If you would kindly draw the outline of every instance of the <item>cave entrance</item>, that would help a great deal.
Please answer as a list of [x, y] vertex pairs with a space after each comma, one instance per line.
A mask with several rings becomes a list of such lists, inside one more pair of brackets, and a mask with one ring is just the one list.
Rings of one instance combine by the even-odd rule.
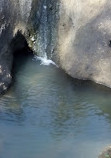
[[31, 49], [28, 45], [27, 41], [25, 37], [21, 32], [22, 31], [18, 31], [15, 36], [12, 40], [11, 43], [11, 47], [13, 54], [13, 60], [12, 75], [14, 80], [15, 73], [22, 67], [22, 65], [26, 63], [29, 58], [33, 58], [34, 55], [32, 50]]

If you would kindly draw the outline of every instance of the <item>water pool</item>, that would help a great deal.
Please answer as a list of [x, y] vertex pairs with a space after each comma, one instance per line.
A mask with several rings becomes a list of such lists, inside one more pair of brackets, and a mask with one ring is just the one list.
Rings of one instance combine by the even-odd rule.
[[79, 81], [71, 78], [59, 69], [54, 66], [41, 66], [39, 62], [34, 61], [29, 57], [22, 65], [20, 62], [16, 63], [15, 77], [15, 81], [13, 85], [9, 91], [5, 95], [0, 97], [0, 158], [96, 158], [104, 147], [111, 144], [111, 89], [86, 81]]

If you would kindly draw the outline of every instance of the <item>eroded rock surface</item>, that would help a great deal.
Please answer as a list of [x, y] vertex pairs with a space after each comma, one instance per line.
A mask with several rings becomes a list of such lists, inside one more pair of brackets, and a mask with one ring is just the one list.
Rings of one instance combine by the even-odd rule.
[[60, 16], [58, 34], [58, 55], [60, 62], [59, 62], [61, 67], [70, 75], [75, 78], [92, 80], [98, 83], [111, 87], [111, 48], [110, 44], [111, 36], [111, 11], [110, 7], [111, 5], [111, 1], [109, 0], [92, 0], [94, 1], [88, 0], [84, 1], [80, 0], [69, 0], [71, 1], [63, 0], [59, 0], [61, 1], [60, 10]]
[[44, 51], [50, 59], [52, 58], [58, 65], [70, 75], [75, 78], [88, 80], [92, 80], [98, 83], [111, 87], [111, 15], [111, 10], [110, 8], [111, 4], [111, 0], [85, 0], [87, 1], [79, 0], [69, 0], [71, 1], [63, 0], [25, 0], [1, 0], [0, 3], [0, 64], [1, 68], [0, 72], [0, 92], [4, 89], [6, 89], [11, 82], [11, 72], [13, 57], [13, 51], [10, 45], [11, 40], [12, 40], [16, 33], [20, 30], [22, 34], [26, 37], [27, 41], [32, 49], [37, 53], [42, 56]]
[[[11, 83], [12, 79], [11, 70], [12, 70], [13, 58], [13, 53], [14, 51], [10, 44], [12, 40], [15, 36], [19, 29], [23, 35], [24, 34], [25, 34], [27, 26], [28, 21], [28, 17], [30, 16], [31, 7], [32, 3], [32, 0], [24, 1], [25, 0], [20, 1], [22, 0], [1, 0], [0, 3], [0, 93], [7, 90], [7, 89]], [[16, 49], [16, 45], [14, 46], [15, 48], [13, 49]], [[23, 45], [22, 43], [21, 41], [21, 45]]]

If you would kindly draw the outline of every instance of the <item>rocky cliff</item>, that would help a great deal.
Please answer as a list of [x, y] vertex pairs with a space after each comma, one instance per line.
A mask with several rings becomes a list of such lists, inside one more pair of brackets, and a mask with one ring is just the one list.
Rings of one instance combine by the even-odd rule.
[[12, 40], [15, 36], [19, 30], [29, 44], [29, 46], [36, 52], [40, 55], [43, 56], [42, 52], [45, 52], [49, 58], [51, 58], [64, 70], [70, 75], [75, 78], [87, 80], [92, 80], [98, 83], [111, 87], [111, 28], [110, 30], [111, 22], [111, 9], [110, 11], [111, 1], [109, 0], [92, 0], [94, 1], [88, 0], [84, 1], [80, 0], [69, 0], [71, 1], [63, 0], [24, 0], [1, 0], [0, 3], [0, 92], [7, 89], [11, 82], [11, 72], [13, 60], [13, 50], [17, 50], [19, 46], [21, 49], [27, 44], [23, 41], [19, 41], [19, 44], [12, 44]]

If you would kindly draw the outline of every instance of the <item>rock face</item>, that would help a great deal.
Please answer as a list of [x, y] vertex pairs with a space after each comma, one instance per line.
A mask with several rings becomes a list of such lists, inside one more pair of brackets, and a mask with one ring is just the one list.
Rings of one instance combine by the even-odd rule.
[[[29, 18], [32, 2], [32, 0], [25, 1], [21, 0], [0, 0], [0, 93], [6, 90], [8, 90], [7, 89], [11, 83], [12, 79], [11, 73], [13, 61], [13, 52], [14, 50], [12, 49], [10, 44], [13, 38], [19, 29], [23, 34], [25, 33], [28, 21], [28, 16]], [[16, 49], [16, 45], [15, 44], [14, 49]], [[21, 45], [24, 45], [22, 43], [21, 41]], [[22, 47], [24, 46], [20, 46]]]
[[[56, 15], [58, 15], [56, 5], [58, 1], [52, 0], [15, 0], [1, 0], [0, 3], [0, 93], [8, 88], [12, 80], [11, 72], [12, 68], [13, 60], [13, 53], [18, 50], [20, 51], [20, 47], [22, 50], [27, 45], [24, 38], [20, 38], [22, 37], [22, 35], [26, 38], [28, 43], [31, 48], [41, 56], [42, 56], [42, 52], [45, 52], [47, 55], [52, 53], [53, 51], [54, 53], [54, 47], [58, 46], [57, 45], [54, 37], [58, 34], [56, 32], [57, 28], [56, 24], [57, 19]], [[22, 34], [20, 36], [16, 35], [17, 33], [18, 32]]]
[[[11, 82], [11, 72], [13, 60], [13, 51], [17, 49], [18, 45], [14, 45], [14, 49], [10, 44], [12, 40], [15, 36], [18, 31], [19, 30], [24, 37], [26, 37], [27, 41], [32, 49], [40, 55], [43, 56], [42, 52], [44, 52], [48, 57], [53, 59], [58, 65], [70, 75], [75, 78], [88, 80], [92, 80], [98, 83], [111, 87], [111, 28], [110, 30], [111, 22], [111, 10], [110, 8], [111, 4], [111, 0], [85, 0], [87, 1], [79, 0], [40, 0], [1, 0], [0, 3], [0, 93], [4, 90], [6, 90]], [[20, 47], [24, 48], [23, 41], [21, 41]]]
[[[39, 56], [47, 58], [47, 57], [50, 58], [54, 57], [55, 52], [54, 54], [55, 49], [57, 46], [57, 37], [59, 14], [59, 4], [60, 4], [58, 0], [39, 0], [37, 4], [37, 6], [36, 4], [33, 11], [32, 9], [32, 13], [30, 17], [31, 20], [29, 21], [33, 21], [33, 26], [31, 28], [35, 29], [32, 31], [30, 30], [33, 42], [31, 46], [34, 50]], [[29, 41], [31, 41], [30, 39]]]
[[60, 0], [60, 18], [58, 28], [58, 51], [57, 56], [59, 59], [60, 66], [70, 75], [75, 78], [92, 80], [98, 83], [111, 87], [111, 32], [111, 11], [110, 7], [111, 5], [111, 1], [109, 0], [92, 0], [94, 1], [88, 0], [85, 1], [81, 0], [69, 0], [71, 1], [64, 0]]

